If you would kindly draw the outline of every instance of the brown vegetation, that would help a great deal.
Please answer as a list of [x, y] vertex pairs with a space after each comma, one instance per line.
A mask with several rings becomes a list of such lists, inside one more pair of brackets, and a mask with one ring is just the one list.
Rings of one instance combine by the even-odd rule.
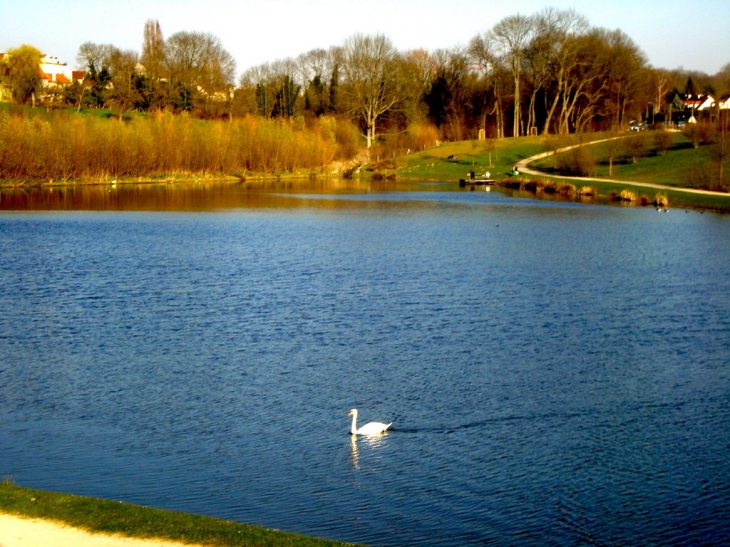
[[673, 140], [671, 134], [665, 130], [659, 130], [654, 133], [654, 140], [656, 148], [657, 154], [664, 156], [669, 148], [672, 144]]
[[578, 195], [586, 197], [592, 197], [597, 195], [597, 192], [595, 188], [591, 186], [583, 186], [578, 190]]
[[641, 158], [647, 156], [649, 147], [648, 146], [647, 138], [643, 135], [639, 134], [635, 134], [623, 140], [624, 150], [625, 155], [631, 159], [633, 163], [638, 163]]
[[326, 117], [307, 126], [291, 120], [271, 120], [251, 116], [229, 122], [197, 120], [185, 115], [179, 116], [160, 114], [123, 121], [58, 112], [47, 116], [28, 116], [0, 113], [0, 179], [21, 181], [36, 180], [66, 181], [74, 179], [131, 177], [136, 178], [153, 178], [192, 174], [201, 175], [233, 175], [241, 177], [254, 173], [291, 173], [297, 170], [319, 169], [336, 159], [349, 158], [358, 147], [358, 135], [348, 122]]
[[572, 149], [567, 153], [558, 156], [557, 166], [560, 171], [564, 173], [576, 176], [594, 176], [596, 173], [596, 163], [589, 148], [581, 146]]
[[[575, 185], [571, 183], [560, 181], [546, 180], [541, 178], [529, 179], [523, 179], [519, 178], [512, 178], [502, 181], [501, 185], [508, 188], [517, 189], [536, 193], [553, 194], [571, 197], [580, 194]], [[582, 194], [587, 196], [588, 194]]]
[[690, 123], [686, 125], [683, 133], [692, 143], [694, 148], [697, 149], [701, 144], [705, 145], [710, 144], [715, 140], [715, 128], [714, 124], [707, 122], [701, 122], [699, 123]]

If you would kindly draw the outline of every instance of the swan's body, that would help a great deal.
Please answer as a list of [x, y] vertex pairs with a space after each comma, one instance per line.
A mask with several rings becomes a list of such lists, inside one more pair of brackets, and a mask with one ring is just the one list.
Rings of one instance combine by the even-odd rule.
[[351, 433], [353, 435], [374, 435], [384, 433], [392, 424], [392, 422], [388, 424], [377, 422], [370, 422], [359, 428], [357, 428], [357, 419], [358, 413], [357, 409], [352, 409], [347, 416], [353, 415]]

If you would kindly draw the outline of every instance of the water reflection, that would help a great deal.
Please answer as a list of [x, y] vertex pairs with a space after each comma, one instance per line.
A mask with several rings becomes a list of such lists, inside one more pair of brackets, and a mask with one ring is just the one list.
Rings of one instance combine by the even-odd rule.
[[[123, 211], [206, 211], [245, 208], [285, 208], [309, 206], [315, 201], [321, 206], [321, 201], [328, 195], [345, 195], [411, 191], [429, 192], [434, 191], [457, 190], [459, 185], [448, 183], [349, 180], [343, 179], [318, 179], [314, 180], [284, 180], [224, 182], [203, 182], [168, 184], [120, 184], [48, 187], [10, 188], [0, 190], [0, 210], [100, 210]], [[343, 208], [348, 205], [340, 202], [332, 205]], [[312, 196], [318, 199], [302, 199], [303, 194]]]
[[[449, 193], [456, 195], [473, 192], [474, 188], [460, 188], [458, 183], [445, 181], [377, 181], [334, 179], [247, 181], [226, 182], [218, 181], [171, 183], [115, 184], [47, 187], [0, 188], [0, 210], [29, 211], [136, 211], [199, 212], [244, 209], [346, 209], [370, 207], [370, 202], [377, 207], [388, 206], [389, 194], [418, 193], [419, 200], [428, 199], [424, 194]], [[527, 191], [487, 186], [485, 191], [502, 196], [558, 201], [577, 201], [560, 195], [537, 195]]]
[[351, 435], [350, 452], [350, 459], [352, 467], [355, 471], [360, 471], [360, 451], [357, 443], [362, 443], [362, 447], [366, 455], [384, 447], [388, 433], [388, 432], [376, 435], [367, 435], [365, 436]]

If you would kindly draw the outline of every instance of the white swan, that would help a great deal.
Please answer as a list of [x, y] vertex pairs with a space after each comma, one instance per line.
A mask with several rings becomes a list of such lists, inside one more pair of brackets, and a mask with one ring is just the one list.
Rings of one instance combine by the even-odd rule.
[[374, 435], [384, 433], [392, 424], [392, 422], [388, 424], [377, 422], [370, 422], [358, 429], [357, 426], [358, 409], [353, 409], [347, 414], [353, 416], [351, 431], [351, 435]]

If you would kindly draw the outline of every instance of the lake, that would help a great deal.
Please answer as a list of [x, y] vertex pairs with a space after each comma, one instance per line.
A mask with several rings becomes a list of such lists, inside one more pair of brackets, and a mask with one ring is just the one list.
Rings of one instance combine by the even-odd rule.
[[[451, 183], [278, 183], [265, 184], [131, 187], [0, 192], [0, 473], [18, 484], [207, 515], [333, 539], [384, 546], [569, 545], [717, 545], [730, 543], [730, 216], [523, 199], [497, 191], [463, 191]], [[350, 438], [349, 409], [359, 408], [361, 421], [393, 421], [392, 431], [375, 438]]]

